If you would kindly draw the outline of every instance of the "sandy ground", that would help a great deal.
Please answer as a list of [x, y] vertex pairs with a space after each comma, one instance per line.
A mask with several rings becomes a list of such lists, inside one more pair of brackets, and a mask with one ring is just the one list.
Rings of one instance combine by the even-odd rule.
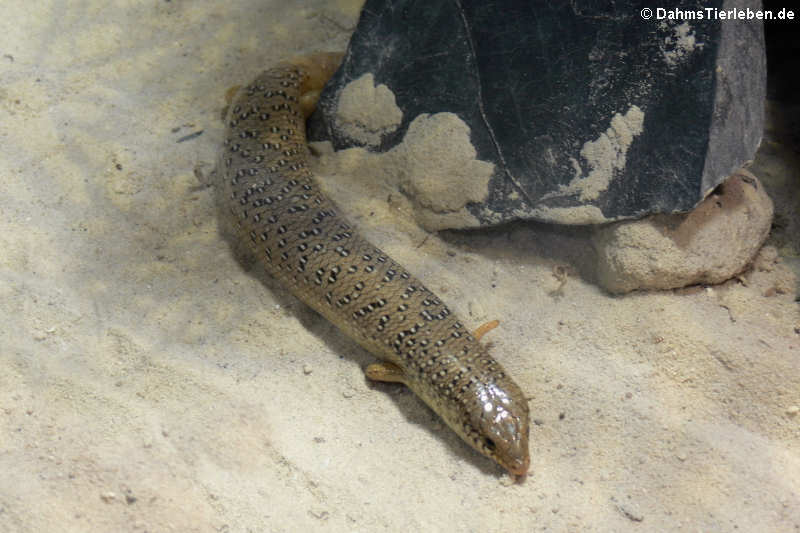
[[276, 60], [319, 49], [343, 49], [357, 17], [357, 2], [250, 0], [238, 2], [71, 2], [3, 2], [0, 35], [0, 532], [210, 531], [800, 531], [800, 319], [789, 262], [797, 258], [797, 239], [784, 232], [796, 226], [797, 168], [778, 137], [768, 138], [755, 170], [796, 191], [777, 198], [776, 236], [753, 270], [721, 286], [610, 297], [589, 282], [586, 232], [524, 223], [489, 231], [430, 235], [413, 224], [398, 195], [369, 180], [370, 160], [350, 161], [347, 174], [331, 154], [315, 163], [328, 188], [362, 230], [436, 290], [473, 326], [498, 317], [502, 326], [488, 335], [496, 356], [530, 395], [533, 418], [531, 474], [517, 485], [460, 441], [421, 401], [400, 386], [369, 384], [361, 373], [373, 358], [288, 294], [237, 260], [218, 232], [209, 177], [221, 138], [223, 93]]

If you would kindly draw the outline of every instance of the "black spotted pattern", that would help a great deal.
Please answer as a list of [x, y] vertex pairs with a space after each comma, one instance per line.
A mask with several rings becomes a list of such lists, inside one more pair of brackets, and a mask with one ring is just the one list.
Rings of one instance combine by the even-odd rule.
[[[339, 213], [338, 209], [319, 189], [307, 165], [304, 118], [297, 105], [306, 74], [300, 67], [288, 65], [267, 71], [239, 92], [227, 115], [228, 130], [220, 158], [222, 190], [242, 240], [247, 240], [270, 274], [288, 286], [292, 292], [378, 356], [401, 367], [407, 384], [450, 424], [468, 443], [513, 471], [496, 440], [517, 439], [510, 454], [523, 454], [527, 462], [528, 407], [520, 389], [437, 296], [379, 248], [366, 241]], [[501, 416], [504, 409], [518, 424], [508, 432], [482, 426], [488, 416]], [[488, 410], [486, 403], [506, 399], [505, 405]]]

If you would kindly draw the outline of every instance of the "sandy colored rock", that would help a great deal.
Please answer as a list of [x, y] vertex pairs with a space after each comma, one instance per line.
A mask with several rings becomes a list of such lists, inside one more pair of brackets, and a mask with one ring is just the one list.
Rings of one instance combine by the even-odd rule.
[[622, 293], [640, 289], [669, 289], [704, 283], [712, 284], [724, 282], [744, 270], [750, 263], [768, 235], [773, 215], [772, 203], [756, 176], [745, 170], [740, 170], [714, 191], [692, 211], [686, 214], [655, 216], [636, 221], [615, 223], [598, 229], [593, 240], [598, 256], [597, 273], [598, 283], [611, 293]]

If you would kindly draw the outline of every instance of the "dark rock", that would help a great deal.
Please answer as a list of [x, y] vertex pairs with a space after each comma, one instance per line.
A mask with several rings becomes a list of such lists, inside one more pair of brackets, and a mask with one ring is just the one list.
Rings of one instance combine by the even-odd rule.
[[[421, 209], [429, 209], [428, 228], [491, 225], [519, 218], [571, 224], [593, 223], [689, 210], [745, 161], [751, 159], [761, 139], [764, 113], [765, 71], [763, 28], [759, 21], [710, 19], [703, 7], [758, 9], [761, 3], [747, 0], [704, 3], [666, 2], [662, 7], [703, 13], [703, 20], [642, 19], [640, 2], [553, 2], [541, 0], [367, 0], [343, 64], [323, 93], [311, 124], [311, 140], [331, 140], [336, 149], [357, 146], [387, 152], [401, 144], [411, 124], [422, 116], [434, 120], [443, 112], [466, 124], [476, 159], [495, 164], [489, 175], [451, 190], [472, 189], [471, 196], [440, 206], [435, 198], [418, 197], [419, 191], [443, 189], [414, 183], [413, 176], [400, 186]], [[347, 95], [348, 117], [339, 114], [340, 97]], [[462, 205], [462, 216], [452, 216], [451, 205]], [[363, 91], [348, 92], [352, 82]], [[436, 159], [423, 162], [435, 168]]]

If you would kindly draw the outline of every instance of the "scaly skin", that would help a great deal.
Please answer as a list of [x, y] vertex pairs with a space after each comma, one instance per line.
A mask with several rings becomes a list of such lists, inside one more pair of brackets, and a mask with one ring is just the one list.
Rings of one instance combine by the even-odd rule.
[[221, 179], [219, 186], [223, 207], [233, 215], [238, 241], [247, 243], [266, 271], [302, 300], [383, 361], [393, 377], [380, 378], [377, 372], [371, 372], [373, 378], [402, 381], [431, 407], [467, 443], [517, 476], [528, 471], [529, 413], [527, 403], [519, 387], [440, 299], [384, 252], [364, 239], [320, 190], [306, 164], [309, 154], [305, 137], [305, 117], [312, 107], [303, 101], [303, 95], [315, 95], [337, 67], [340, 55], [320, 54], [271, 68], [238, 92], [230, 106], [226, 120], [228, 129], [220, 159]]

